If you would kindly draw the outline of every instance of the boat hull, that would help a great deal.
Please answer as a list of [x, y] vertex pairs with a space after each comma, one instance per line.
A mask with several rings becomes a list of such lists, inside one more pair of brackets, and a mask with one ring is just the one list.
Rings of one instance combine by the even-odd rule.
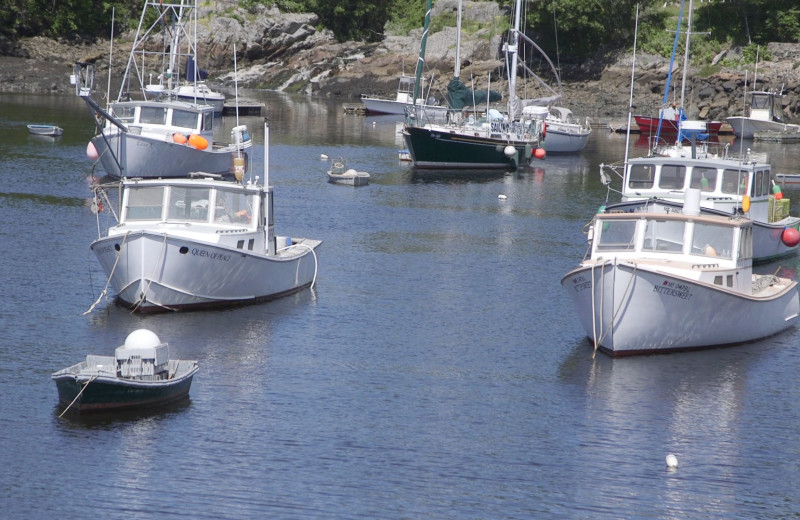
[[108, 276], [117, 296], [118, 303], [143, 313], [243, 305], [265, 301], [294, 293], [311, 285], [317, 273], [316, 252], [322, 241], [308, 239], [294, 240], [294, 244], [271, 255], [211, 244], [149, 231], [138, 231], [122, 235], [101, 238], [92, 243], [91, 248]]
[[[788, 227], [800, 230], [800, 218], [790, 217], [776, 223], [769, 223], [758, 221], [753, 221], [753, 263], [765, 263], [797, 254], [800, 245], [788, 246], [782, 241], [783, 231]], [[654, 200], [649, 199], [628, 201], [610, 205], [605, 208], [605, 212], [638, 212], [645, 211], [666, 213], [680, 211], [683, 207], [682, 203], [665, 200]], [[703, 214], [730, 217], [731, 213], [714, 209], [701, 207], [699, 211]]]
[[70, 373], [69, 369], [56, 373], [52, 377], [56, 383], [60, 405], [81, 413], [111, 411], [161, 406], [184, 399], [188, 396], [193, 377], [198, 368], [195, 362], [175, 360], [179, 368], [174, 378], [154, 381], [128, 380], [107, 375], [93, 375]]
[[[366, 97], [362, 97], [361, 101], [365, 108], [366, 113], [370, 115], [398, 115], [405, 116], [407, 109], [415, 106], [410, 103], [394, 100]], [[415, 108], [422, 116], [442, 118], [447, 114], [448, 107], [437, 105], [416, 105]]]
[[[185, 177], [191, 172], [204, 172], [216, 174], [233, 174], [233, 158], [237, 153], [235, 146], [210, 146], [204, 151], [185, 144], [128, 133], [117, 132], [112, 130], [96, 136], [91, 141], [98, 153], [100, 162], [108, 175], [113, 178], [133, 177], [152, 178], [168, 178]], [[249, 141], [242, 144], [241, 149], [246, 150], [253, 145]]]
[[[406, 126], [403, 133], [406, 145], [415, 167], [420, 168], [458, 168], [469, 169], [479, 168], [494, 169], [517, 168], [520, 163], [528, 164], [533, 150], [539, 143], [532, 141], [512, 141], [487, 137], [480, 135], [469, 135], [424, 127]], [[508, 146], [513, 146], [516, 153], [509, 156], [505, 153]]]
[[746, 139], [753, 139], [756, 133], [761, 132], [768, 132], [794, 134], [800, 134], [800, 125], [788, 124], [775, 121], [762, 120], [739, 116], [734, 116], [726, 119], [730, 125], [735, 136]]
[[560, 282], [573, 303], [585, 332], [599, 349], [614, 357], [710, 348], [753, 341], [776, 334], [795, 325], [800, 308], [796, 283], [788, 281], [783, 289], [764, 297], [746, 296], [719, 286], [711, 285], [657, 271], [651, 267], [619, 262], [614, 259], [596, 268], [582, 267], [567, 273]]
[[[655, 135], [659, 130], [659, 120], [661, 123], [660, 134], [678, 134], [678, 121], [667, 119], [660, 119], [656, 117], [640, 116], [634, 116], [634, 117], [641, 134], [650, 135]], [[722, 123], [721, 121], [706, 121], [706, 132], [711, 135], [718, 135], [720, 131]]]
[[582, 129], [578, 126], [574, 129], [559, 128], [548, 122], [547, 125], [547, 133], [544, 142], [544, 147], [547, 153], [576, 153], [583, 150], [589, 138], [590, 132]]

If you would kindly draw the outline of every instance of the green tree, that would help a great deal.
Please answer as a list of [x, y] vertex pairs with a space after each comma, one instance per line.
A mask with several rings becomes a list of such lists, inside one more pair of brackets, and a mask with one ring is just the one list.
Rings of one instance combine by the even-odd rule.
[[314, 0], [313, 10], [320, 18], [321, 23], [332, 31], [338, 41], [361, 40], [370, 42], [381, 41], [384, 36], [384, 27], [389, 18], [390, 6], [387, 1], [361, 0]]

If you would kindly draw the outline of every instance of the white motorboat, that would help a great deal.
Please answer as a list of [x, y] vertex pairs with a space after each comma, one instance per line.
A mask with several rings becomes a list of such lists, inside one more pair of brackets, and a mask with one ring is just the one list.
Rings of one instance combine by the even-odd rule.
[[[108, 284], [114, 288], [118, 302], [139, 312], [152, 312], [248, 304], [284, 296], [313, 285], [317, 272], [317, 250], [322, 242], [314, 239], [279, 236], [274, 234], [272, 190], [269, 186], [268, 164], [263, 183], [257, 177], [244, 180], [243, 162], [237, 160], [241, 181], [226, 180], [217, 175], [199, 174], [189, 178], [145, 179], [123, 179], [116, 183], [96, 186], [94, 207], [114, 208], [112, 201], [119, 192], [118, 210], [112, 212], [117, 220], [90, 245], [108, 278]], [[265, 149], [269, 133], [265, 125]]]
[[595, 347], [613, 356], [668, 352], [721, 346], [752, 341], [775, 334], [795, 325], [800, 309], [796, 281], [772, 275], [755, 275], [752, 270], [753, 222], [740, 216], [702, 215], [699, 210], [700, 190], [691, 189], [682, 212], [654, 213], [643, 211], [628, 213], [601, 213], [596, 215], [589, 233], [590, 251], [580, 265], [562, 278], [561, 284], [573, 302], [582, 325]]
[[327, 172], [328, 182], [335, 184], [354, 186], [363, 186], [369, 183], [370, 176], [368, 172], [358, 171], [347, 166], [347, 162], [342, 158], [337, 158], [332, 161], [331, 166]]
[[571, 110], [565, 107], [551, 106], [546, 120], [546, 132], [544, 142], [544, 147], [547, 153], [577, 153], [583, 150], [591, 133], [591, 126], [588, 119], [580, 120], [574, 117]]
[[116, 348], [114, 356], [88, 355], [84, 361], [53, 373], [51, 377], [56, 383], [60, 404], [64, 409], [61, 416], [70, 411], [83, 413], [124, 410], [135, 408], [150, 408], [178, 401], [188, 396], [193, 377], [198, 369], [197, 361], [189, 360], [170, 359], [168, 344], [161, 342], [156, 334], [147, 329], [138, 329], [128, 335], [124, 344]]
[[[758, 159], [747, 150], [740, 154], [733, 153], [729, 144], [698, 142], [693, 138], [690, 145], [682, 145], [680, 138], [677, 144], [652, 148], [648, 156], [628, 159], [624, 164], [600, 164], [601, 180], [610, 187], [610, 177], [607, 172], [612, 171], [622, 179], [621, 202], [603, 207], [608, 212], [627, 212], [643, 210], [662, 213], [679, 211], [689, 189], [698, 187], [701, 191], [700, 211], [705, 214], [728, 216], [740, 214], [754, 221], [753, 253], [755, 262], [765, 262], [796, 254], [800, 240], [800, 218], [789, 215], [790, 203], [775, 183], [770, 165]], [[682, 132], [690, 130], [703, 131], [703, 121], [683, 121]]]
[[749, 99], [745, 113], [740, 116], [727, 117], [726, 121], [730, 124], [736, 137], [747, 139], [753, 139], [756, 133], [767, 132], [779, 134], [800, 134], [800, 125], [783, 122], [781, 111], [781, 101], [783, 94], [779, 92], [757, 91], [751, 91], [746, 94]]
[[[167, 63], [167, 70], [159, 75], [169, 78], [177, 77], [176, 71], [184, 57], [195, 59], [196, 51], [193, 36], [187, 32], [196, 20], [189, 24], [189, 18], [197, 15], [195, 3], [184, 0], [167, 4], [158, 0], [145, 0], [143, 12], [116, 100], [103, 109], [93, 98], [95, 72], [92, 63], [76, 63], [72, 79], [76, 86], [76, 92], [87, 104], [98, 127], [98, 133], [86, 148], [89, 158], [100, 163], [111, 178], [140, 177], [182, 177], [196, 171], [218, 174], [232, 174], [233, 158], [244, 156], [247, 162], [247, 150], [253, 146], [246, 125], [238, 125], [232, 129], [229, 142], [215, 141], [214, 129], [216, 108], [198, 95], [196, 82], [192, 84], [192, 102], [177, 100], [176, 96], [182, 87], [171, 84], [145, 86], [144, 75], [148, 67], [158, 70]], [[140, 99], [132, 99], [134, 93], [125, 91], [130, 84], [141, 85]], [[155, 52], [156, 45], [152, 40], [165, 31], [167, 36], [157, 41], [163, 46]], [[166, 19], [171, 25], [162, 31]]]
[[205, 82], [208, 76], [208, 72], [196, 67], [192, 56], [187, 56], [186, 71], [183, 82], [174, 85], [171, 73], [163, 73], [158, 76], [158, 83], [150, 83], [145, 88], [146, 93], [156, 99], [163, 100], [175, 99], [186, 102], [198, 104], [209, 105], [213, 107], [215, 115], [221, 115], [223, 111], [226, 97], [221, 93], [212, 90]]
[[[367, 114], [374, 115], [398, 115], [405, 116], [408, 109], [415, 105], [429, 116], [437, 116], [443, 119], [448, 109], [447, 105], [441, 105], [434, 97], [424, 98], [416, 98], [415, 104], [415, 78], [401, 74], [395, 99], [388, 99], [367, 95], [362, 95], [361, 100]], [[424, 91], [424, 86], [422, 78], [418, 91], [421, 95]]]

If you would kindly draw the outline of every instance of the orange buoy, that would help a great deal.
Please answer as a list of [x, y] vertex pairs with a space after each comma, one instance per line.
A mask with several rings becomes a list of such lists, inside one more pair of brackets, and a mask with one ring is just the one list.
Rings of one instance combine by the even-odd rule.
[[96, 161], [99, 157], [98, 151], [97, 150], [94, 144], [90, 141], [87, 145], [86, 152], [87, 157], [92, 161]]
[[546, 152], [545, 149], [541, 148], [536, 148], [533, 153], [533, 156], [537, 159], [543, 160], [546, 156]]
[[800, 231], [794, 228], [786, 227], [782, 233], [781, 238], [783, 243], [788, 247], [793, 247], [797, 246], [800, 241]]
[[186, 144], [188, 140], [186, 136], [180, 133], [174, 133], [172, 137], [173, 137], [173, 141], [178, 144]]
[[203, 137], [199, 135], [195, 134], [191, 134], [188, 139], [188, 144], [193, 147], [199, 150], [205, 150], [208, 146], [208, 141]]
[[742, 201], [742, 209], [744, 213], [748, 213], [750, 209], [751, 203], [750, 198], [748, 195], [744, 195]]

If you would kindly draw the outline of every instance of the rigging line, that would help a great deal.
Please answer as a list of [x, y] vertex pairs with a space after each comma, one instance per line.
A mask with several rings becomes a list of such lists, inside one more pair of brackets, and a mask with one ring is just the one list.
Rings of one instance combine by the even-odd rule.
[[81, 315], [86, 315], [93, 311], [95, 307], [99, 304], [103, 297], [107, 295], [108, 289], [112, 278], [118, 263], [124, 245], [128, 237], [128, 233], [126, 233], [120, 246], [120, 250], [117, 253], [115, 261], [105, 286], [103, 290], [95, 302], [91, 305], [89, 309]]
[[90, 378], [76, 396], [73, 400], [64, 410], [59, 416], [61, 419], [73, 405], [80, 397], [84, 391], [89, 385], [92, 381], [96, 379], [100, 375], [96, 374], [90, 377]]

